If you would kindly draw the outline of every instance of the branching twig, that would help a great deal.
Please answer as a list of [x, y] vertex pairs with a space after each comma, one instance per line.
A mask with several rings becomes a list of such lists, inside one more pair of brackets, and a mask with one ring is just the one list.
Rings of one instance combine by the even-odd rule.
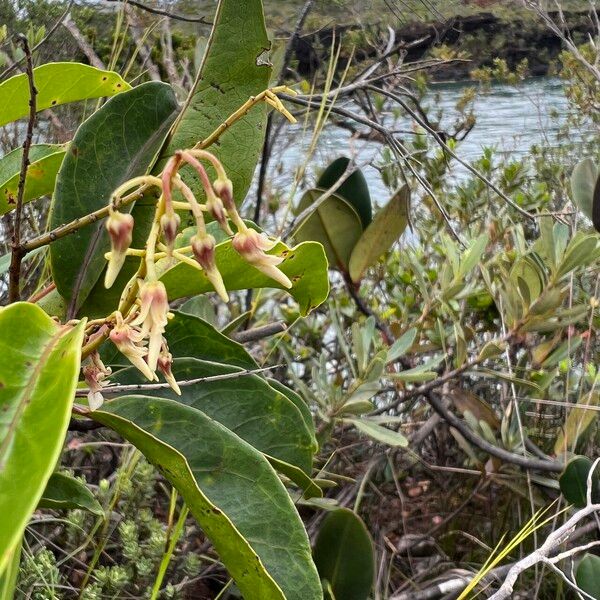
[[29, 84], [29, 117], [23, 149], [13, 226], [12, 241], [11, 240], [12, 250], [11, 261], [9, 271], [9, 302], [17, 302], [20, 297], [20, 283], [21, 263], [24, 253], [21, 247], [21, 228], [23, 199], [27, 174], [30, 162], [29, 158], [36, 118], [36, 97], [37, 93], [34, 80], [32, 56], [26, 36], [19, 34], [18, 41], [22, 45], [26, 60], [26, 72]]
[[115, 2], [126, 3], [130, 5], [152, 14], [162, 16], [176, 20], [187, 22], [204, 24], [208, 26], [213, 24], [204, 17], [189, 17], [187, 16], [169, 12], [155, 7], [148, 6], [135, 0], [104, 0], [107, 2]]

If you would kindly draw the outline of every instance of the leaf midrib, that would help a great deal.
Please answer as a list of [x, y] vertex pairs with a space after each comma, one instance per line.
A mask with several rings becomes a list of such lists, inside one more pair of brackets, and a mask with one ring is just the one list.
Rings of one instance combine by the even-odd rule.
[[63, 326], [58, 328], [56, 332], [49, 341], [33, 369], [31, 376], [22, 394], [17, 408], [11, 420], [5, 437], [0, 444], [0, 470], [4, 468], [5, 454], [10, 443], [14, 437], [17, 425], [31, 398], [47, 359], [63, 336], [70, 328], [69, 326]]

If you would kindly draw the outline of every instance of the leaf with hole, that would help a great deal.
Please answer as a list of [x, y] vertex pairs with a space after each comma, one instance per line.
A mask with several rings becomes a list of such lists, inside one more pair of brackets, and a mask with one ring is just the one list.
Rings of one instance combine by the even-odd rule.
[[[164, 160], [179, 149], [192, 147], [206, 138], [249, 99], [268, 88], [272, 69], [268, 60], [263, 57], [271, 45], [266, 30], [261, 0], [219, 0], [212, 30], [196, 80], [180, 116], [175, 124], [166, 149], [161, 153]], [[252, 109], [242, 118], [224, 132], [217, 143], [210, 148], [222, 162], [233, 184], [234, 195], [237, 203], [241, 203], [247, 193], [262, 147], [266, 123], [266, 103]], [[182, 175], [192, 186], [193, 192], [199, 192], [200, 186], [194, 176], [182, 170]]]
[[0, 410], [3, 416], [0, 425], [0, 537], [0, 572], [3, 570], [20, 540], [31, 514], [37, 505], [59, 457], [66, 432], [79, 372], [81, 344], [85, 325], [83, 321], [76, 326], [58, 324], [33, 303], [15, 303], [0, 310], [0, 348], [3, 358], [0, 364]]
[[[130, 89], [130, 85], [122, 79], [118, 73], [99, 69], [88, 65], [74, 62], [58, 62], [45, 64], [33, 69], [34, 81], [37, 92], [36, 99], [36, 110], [39, 111], [63, 104], [82, 100], [113, 96]], [[0, 109], [0, 126], [22, 118], [28, 116], [30, 96], [27, 74], [23, 73], [10, 78], [0, 84], [0, 95], [2, 102]]]
[[[30, 164], [27, 171], [23, 197], [23, 203], [29, 202], [33, 200], [52, 193], [55, 186], [56, 177], [66, 152], [66, 146], [55, 144], [40, 144], [31, 146], [29, 154]], [[23, 150], [19, 148], [10, 152], [0, 159], [0, 216], [16, 208]]]
[[[145, 174], [153, 162], [178, 111], [178, 105], [171, 87], [159, 82], [148, 82], [117, 96], [110, 100], [79, 127], [66, 155], [58, 176], [49, 219], [49, 228], [55, 228], [108, 205], [112, 192], [122, 183], [133, 177]], [[55, 241], [50, 247], [50, 259], [54, 281], [60, 294], [69, 302], [69, 316], [73, 316], [86, 298], [99, 278], [106, 264], [104, 254], [110, 246], [103, 219], [96, 224], [79, 229], [73, 234]]]
[[375, 571], [373, 542], [363, 521], [351, 510], [344, 508], [339, 508], [328, 513], [322, 523], [316, 539], [313, 553], [315, 562], [321, 579], [327, 582], [331, 588], [335, 598], [341, 600], [367, 600], [370, 596], [374, 580]]
[[201, 411], [173, 400], [140, 396], [129, 396], [106, 402], [100, 410], [91, 414], [94, 419], [110, 427], [138, 447], [178, 490], [207, 536], [244, 597], [268, 600], [320, 600], [321, 592], [318, 576], [310, 555], [308, 539], [302, 523], [287, 492], [267, 460], [249, 444]]
[[367, 268], [375, 264], [382, 255], [390, 249], [403, 233], [409, 221], [410, 197], [410, 190], [405, 184], [376, 215], [372, 221], [364, 231], [352, 251], [349, 263], [349, 271], [351, 279], [355, 282], [359, 282]]

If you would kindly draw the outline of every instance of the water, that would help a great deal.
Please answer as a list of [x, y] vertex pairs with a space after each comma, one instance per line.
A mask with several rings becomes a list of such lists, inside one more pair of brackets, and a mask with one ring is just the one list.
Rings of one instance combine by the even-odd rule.
[[[516, 86], [494, 84], [488, 92], [481, 94], [474, 103], [474, 112], [478, 122], [464, 141], [460, 142], [457, 153], [463, 160], [472, 161], [480, 157], [484, 148], [493, 147], [498, 153], [509, 153], [513, 156], [526, 155], [533, 144], [556, 145], [559, 128], [567, 116], [568, 106], [561, 80], [554, 78], [530, 78]], [[304, 188], [314, 184], [314, 173], [338, 156], [355, 154], [358, 164], [380, 160], [382, 146], [378, 143], [352, 140], [349, 132], [332, 125], [326, 125], [307, 171], [308, 181], [303, 184]], [[312, 130], [305, 130], [300, 123], [293, 128], [292, 138], [279, 142], [275, 156], [279, 155], [281, 163], [280, 175], [275, 177], [275, 185], [285, 193], [293, 187], [291, 175], [297, 166], [302, 165], [311, 141]], [[442, 129], [450, 127], [458, 114], [455, 106], [466, 86], [474, 85], [466, 83], [436, 84], [426, 102], [431, 108], [442, 111]], [[362, 169], [368, 181], [374, 201], [380, 197], [387, 198], [389, 192], [383, 184], [378, 170], [369, 165]], [[458, 180], [466, 175], [465, 169], [454, 161], [453, 171]], [[392, 126], [393, 115], [382, 113], [381, 118], [382, 124]], [[393, 128], [412, 129], [410, 121], [395, 122]]]

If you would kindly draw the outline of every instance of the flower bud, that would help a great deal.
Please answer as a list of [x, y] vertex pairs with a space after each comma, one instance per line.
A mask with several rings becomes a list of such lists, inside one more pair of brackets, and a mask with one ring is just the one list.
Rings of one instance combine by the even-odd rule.
[[211, 193], [208, 195], [206, 207], [213, 217], [219, 224], [221, 228], [229, 235], [234, 235], [229, 225], [227, 218], [227, 214], [220, 198]]
[[179, 395], [181, 395], [181, 391], [172, 372], [172, 366], [173, 362], [172, 355], [169, 351], [165, 341], [163, 340], [163, 344], [158, 358], [157, 365], [158, 371], [162, 373], [170, 387]]
[[130, 246], [132, 241], [132, 234], [134, 223], [133, 215], [112, 211], [106, 222], [106, 226], [111, 242], [111, 252], [105, 277], [105, 287], [110, 288], [118, 275], [123, 265], [126, 258], [126, 253]]
[[213, 183], [213, 188], [216, 194], [222, 201], [224, 205], [227, 210], [235, 209], [233, 194], [233, 188], [232, 181], [228, 178], [217, 178]]
[[271, 250], [278, 242], [269, 240], [267, 236], [249, 228], [246, 228], [237, 232], [233, 239], [232, 244], [235, 250], [249, 263], [268, 277], [273, 279], [286, 288], [291, 288], [292, 284], [288, 277], [276, 267], [284, 260], [283, 257], [266, 254], [266, 251]]
[[194, 255], [197, 261], [203, 269], [207, 277], [222, 300], [228, 302], [229, 298], [220, 273], [217, 268], [215, 260], [215, 248], [216, 242], [214, 237], [209, 234], [199, 234], [192, 237], [190, 241]]
[[180, 224], [180, 217], [173, 211], [162, 215], [160, 223], [162, 232], [167, 246], [169, 250], [169, 253], [172, 252]]

